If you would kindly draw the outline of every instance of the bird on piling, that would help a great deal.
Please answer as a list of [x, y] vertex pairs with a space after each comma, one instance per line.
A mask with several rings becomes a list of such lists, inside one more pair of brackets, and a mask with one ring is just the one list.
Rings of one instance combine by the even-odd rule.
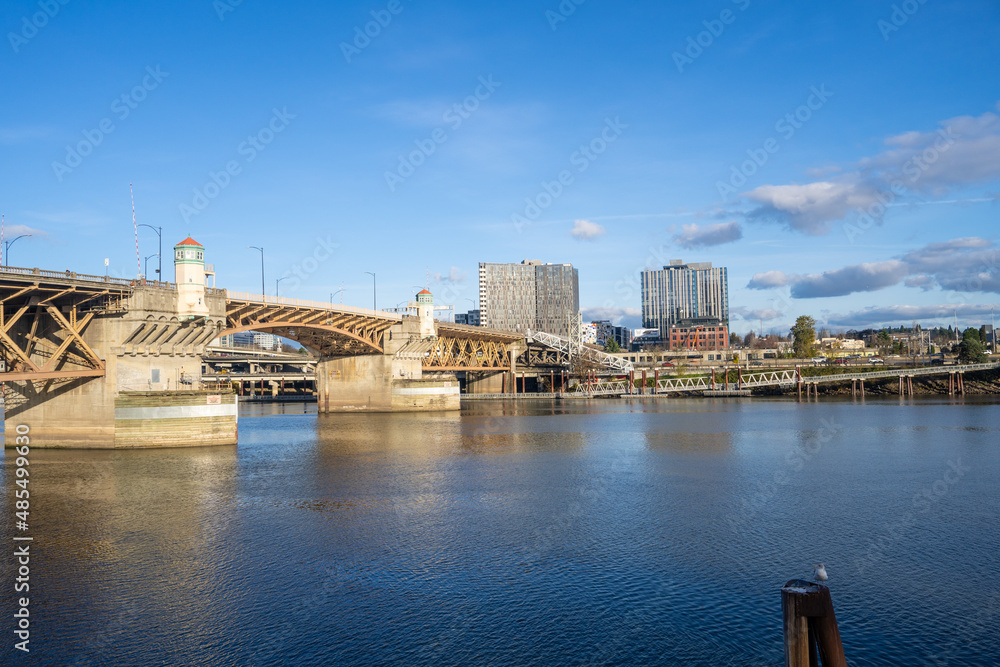
[[814, 577], [816, 581], [821, 583], [828, 581], [828, 575], [826, 571], [825, 567], [822, 563], [814, 567]]

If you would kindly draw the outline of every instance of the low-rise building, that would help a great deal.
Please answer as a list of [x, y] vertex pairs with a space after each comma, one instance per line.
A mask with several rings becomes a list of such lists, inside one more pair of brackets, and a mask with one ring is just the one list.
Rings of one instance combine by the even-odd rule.
[[667, 342], [670, 349], [713, 350], [725, 350], [729, 348], [729, 333], [726, 325], [716, 320], [708, 320], [701, 322], [694, 320], [687, 320], [669, 328], [669, 338]]

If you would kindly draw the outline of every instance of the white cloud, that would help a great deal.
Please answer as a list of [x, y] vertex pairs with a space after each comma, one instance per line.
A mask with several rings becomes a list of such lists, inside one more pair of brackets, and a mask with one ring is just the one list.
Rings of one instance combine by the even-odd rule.
[[750, 309], [741, 306], [732, 309], [731, 312], [740, 318], [749, 321], [758, 321], [763, 320], [768, 321], [777, 319], [783, 316], [783, 313], [773, 308]]
[[788, 275], [781, 271], [770, 271], [756, 274], [755, 274], [747, 285], [748, 288], [762, 290], [786, 286], [795, 279], [795, 275]]
[[966, 237], [931, 244], [907, 253], [896, 259], [853, 265], [816, 274], [786, 274], [780, 271], [771, 271], [754, 275], [746, 287], [753, 289], [767, 289], [789, 285], [792, 298], [810, 298], [842, 296], [854, 293], [876, 291], [902, 282], [908, 287], [929, 290], [935, 287], [956, 292], [1000, 292], [1000, 249], [991, 241], [977, 237]]
[[451, 266], [447, 275], [441, 274], [435, 274], [433, 278], [436, 283], [450, 283], [452, 284], [461, 283], [465, 281], [467, 277], [466, 273], [457, 267]]
[[683, 225], [681, 233], [675, 235], [672, 240], [682, 247], [690, 249], [698, 247], [713, 246], [740, 240], [743, 236], [740, 224], [736, 221], [700, 226], [696, 224]]
[[[850, 171], [838, 176], [803, 184], [763, 185], [741, 195], [758, 206], [746, 214], [749, 219], [778, 222], [791, 229], [812, 235], [828, 234], [833, 222], [870, 210], [881, 211], [878, 215], [870, 213], [876, 220], [882, 217], [886, 203], [904, 202], [908, 193], [938, 196], [959, 188], [992, 182], [1000, 177], [1000, 116], [990, 111], [977, 117], [961, 116], [942, 121], [938, 130], [927, 132], [909, 131], [885, 139], [886, 150], [876, 156], [861, 158]], [[821, 173], [809, 169], [809, 175]]]
[[599, 224], [584, 220], [575, 220], [570, 234], [578, 240], [593, 240], [600, 236], [605, 234], [605, 228]]
[[[885, 326], [900, 323], [908, 324], [914, 321], [926, 323], [951, 324], [956, 316], [961, 320], [986, 321], [991, 315], [992, 310], [1000, 304], [937, 304], [935, 305], [896, 305], [880, 307], [873, 306], [846, 313], [829, 315], [827, 321], [830, 326], [857, 327]], [[960, 326], [969, 325], [968, 322], [960, 322]]]
[[791, 229], [813, 235], [828, 234], [832, 221], [846, 217], [853, 210], [865, 208], [878, 200], [878, 191], [871, 185], [853, 178], [840, 181], [822, 181], [801, 185], [764, 185], [743, 195], [761, 206], [747, 214], [749, 218], [773, 221], [785, 224]]
[[630, 328], [638, 328], [641, 322], [641, 310], [634, 308], [593, 307], [591, 308], [584, 308], [582, 311], [583, 322], [588, 322], [602, 320], [609, 320], [617, 326], [627, 326]]

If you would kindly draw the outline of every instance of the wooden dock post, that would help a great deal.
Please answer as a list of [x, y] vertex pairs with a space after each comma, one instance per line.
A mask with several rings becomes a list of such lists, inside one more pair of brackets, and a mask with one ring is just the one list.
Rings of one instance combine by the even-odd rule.
[[958, 385], [958, 390], [960, 394], [964, 396], [964, 380], [963, 382], [964, 373], [958, 373], [957, 377]]
[[860, 394], [863, 399], [865, 395], [865, 386], [864, 381], [862, 378], [860, 381]]
[[781, 590], [784, 634], [785, 667], [810, 667], [816, 664], [816, 650], [824, 667], [847, 667], [829, 588], [821, 584], [798, 579], [787, 582]]
[[643, 368], [642, 373], [642, 385], [641, 394], [645, 395], [646, 391], [647, 381], [647, 370]]

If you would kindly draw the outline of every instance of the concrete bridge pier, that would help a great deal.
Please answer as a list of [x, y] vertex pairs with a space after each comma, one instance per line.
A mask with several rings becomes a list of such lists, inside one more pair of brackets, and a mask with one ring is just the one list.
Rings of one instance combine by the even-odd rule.
[[424, 373], [422, 366], [425, 355], [435, 344], [436, 338], [421, 331], [419, 319], [407, 318], [387, 331], [384, 346], [384, 353], [344, 357], [321, 358], [316, 367], [316, 384], [318, 408], [319, 413], [344, 412], [388, 412], [460, 410], [459, 383], [453, 373]]

